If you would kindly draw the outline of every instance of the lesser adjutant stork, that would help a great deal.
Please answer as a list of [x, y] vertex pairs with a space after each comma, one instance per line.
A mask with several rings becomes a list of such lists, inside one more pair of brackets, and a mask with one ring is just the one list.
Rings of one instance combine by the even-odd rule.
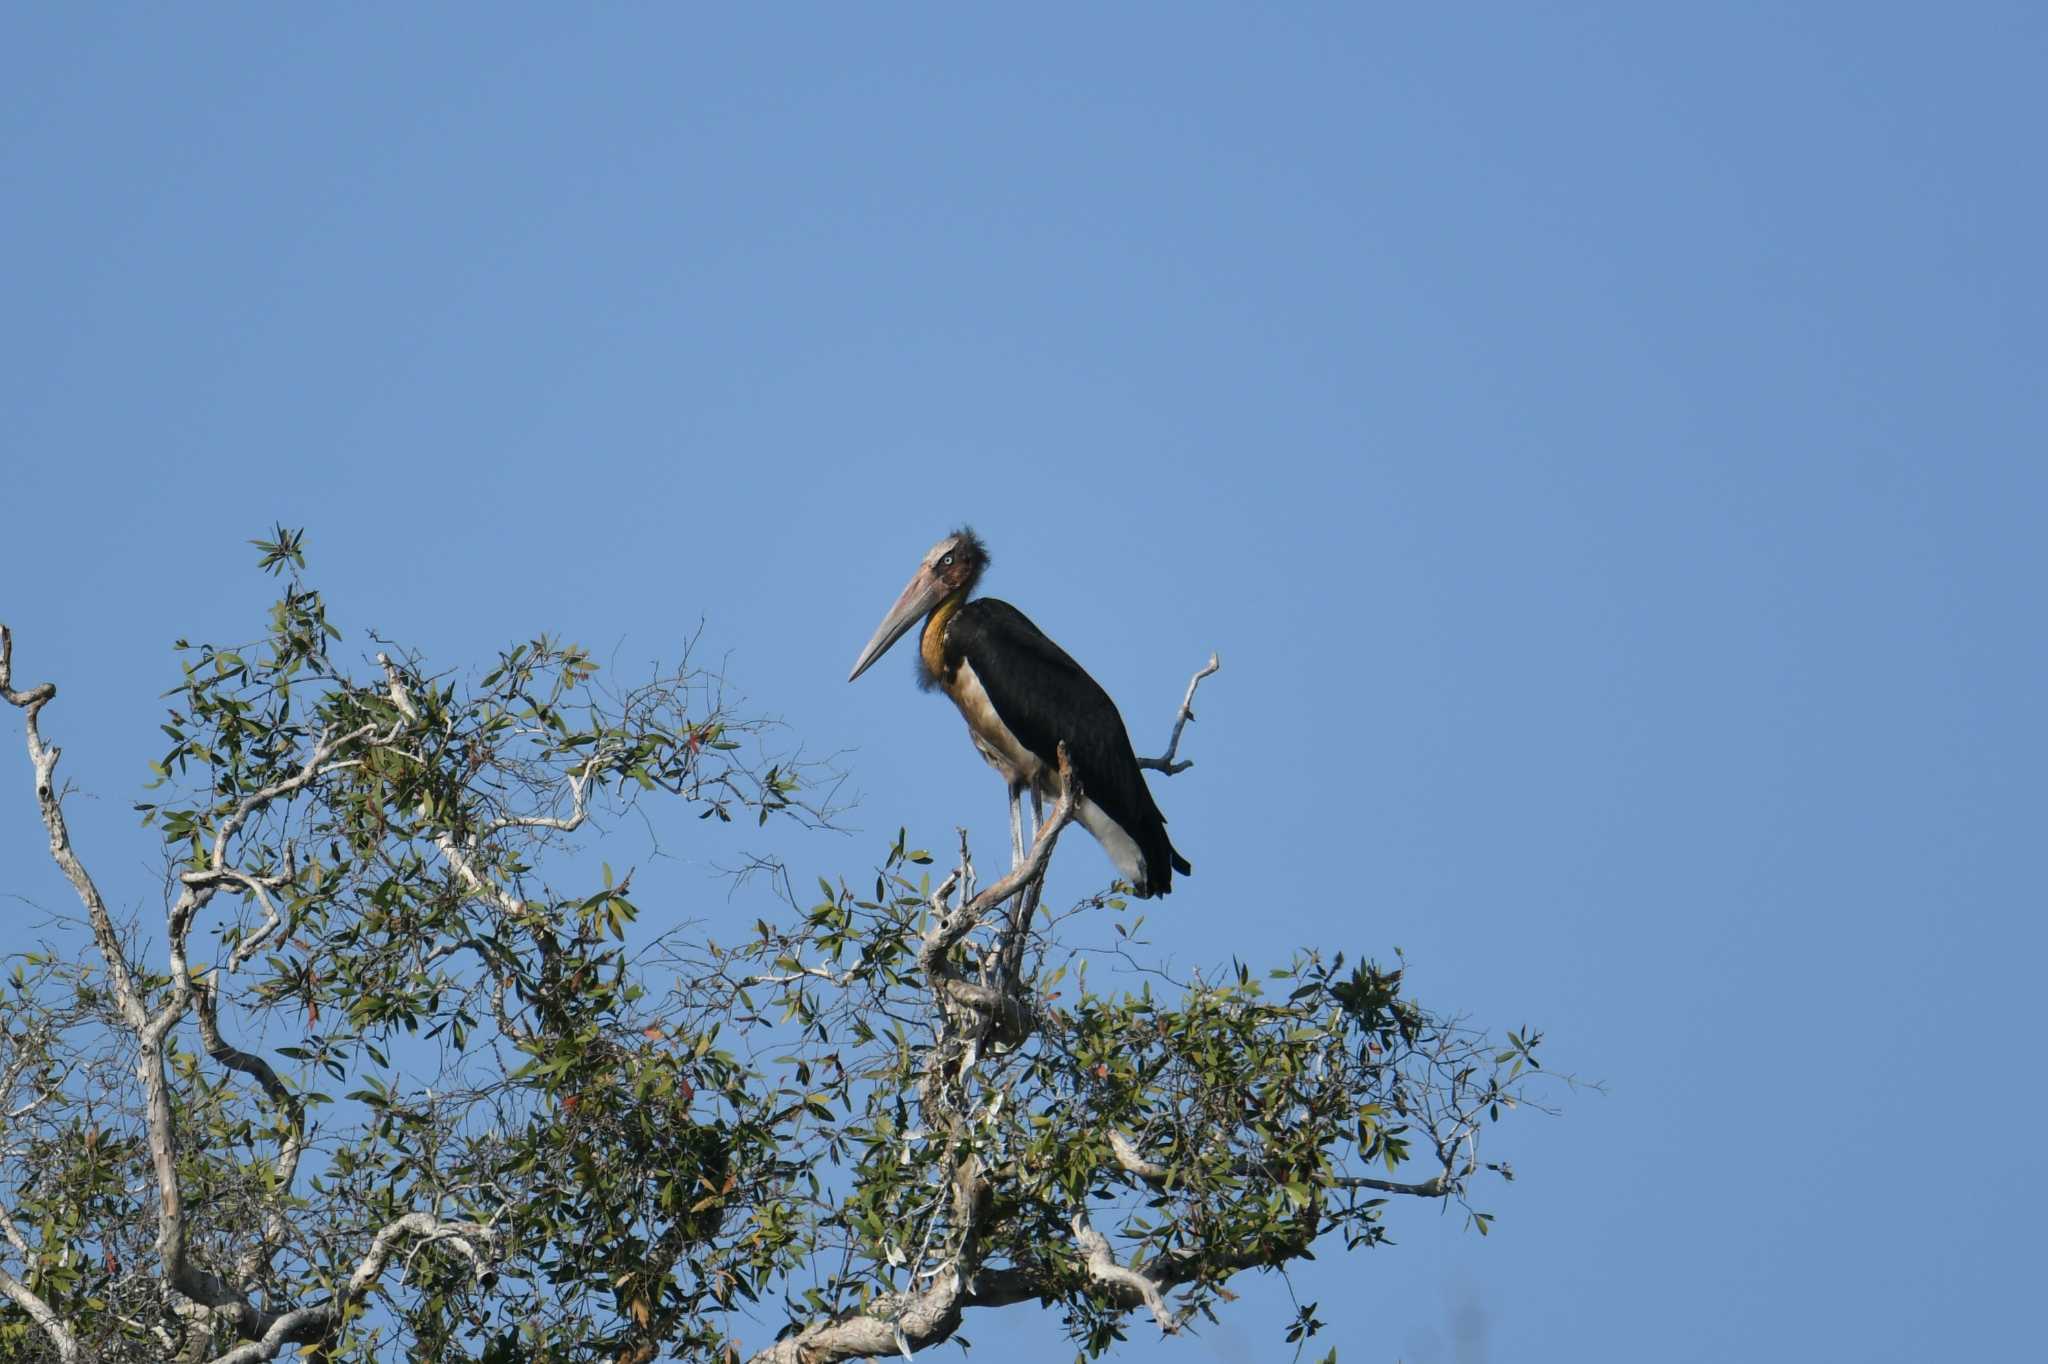
[[989, 562], [986, 548], [970, 529], [962, 528], [933, 546], [854, 664], [848, 681], [858, 678], [922, 617], [918, 670], [920, 686], [942, 688], [961, 711], [977, 748], [1008, 785], [1014, 851], [1022, 857], [1020, 797], [1027, 788], [1037, 797], [1057, 800], [1062, 795], [1057, 749], [1063, 740], [1083, 795], [1074, 815], [1102, 845], [1139, 897], [1167, 894], [1173, 873], [1191, 874], [1191, 866], [1172, 846], [1118, 711], [1102, 687], [1015, 607], [996, 599], [968, 600]]

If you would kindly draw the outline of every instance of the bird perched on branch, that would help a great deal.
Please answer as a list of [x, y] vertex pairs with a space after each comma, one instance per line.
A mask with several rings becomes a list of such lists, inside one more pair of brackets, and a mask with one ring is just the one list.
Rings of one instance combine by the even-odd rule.
[[1008, 787], [1014, 855], [1023, 860], [1020, 797], [1027, 788], [1038, 798], [1059, 799], [1063, 792], [1056, 749], [1063, 740], [1083, 795], [1074, 815], [1102, 845], [1121, 874], [1140, 898], [1170, 893], [1172, 873], [1191, 874], [1191, 865], [1173, 848], [1117, 708], [1102, 687], [1015, 607], [998, 599], [968, 599], [989, 563], [988, 552], [972, 530], [964, 527], [934, 544], [857, 659], [848, 678], [854, 681], [922, 618], [919, 652], [919, 683], [942, 689], [960, 709], [979, 752], [1003, 777]]

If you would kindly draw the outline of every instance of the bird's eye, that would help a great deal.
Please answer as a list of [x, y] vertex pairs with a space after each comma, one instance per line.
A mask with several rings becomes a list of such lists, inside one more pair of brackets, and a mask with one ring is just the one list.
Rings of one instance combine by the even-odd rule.
[[949, 566], [953, 564], [954, 560], [954, 554], [948, 553], [942, 557], [942, 566]]

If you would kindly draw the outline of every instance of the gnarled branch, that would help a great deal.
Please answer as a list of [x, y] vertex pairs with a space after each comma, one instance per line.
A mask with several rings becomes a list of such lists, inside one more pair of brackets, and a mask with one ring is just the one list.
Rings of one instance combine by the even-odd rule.
[[1084, 1212], [1076, 1212], [1071, 1221], [1077, 1242], [1084, 1254], [1090, 1276], [1124, 1300], [1141, 1304], [1150, 1311], [1164, 1334], [1177, 1334], [1185, 1313], [1176, 1313], [1165, 1301], [1162, 1283], [1150, 1274], [1118, 1263], [1107, 1239], [1095, 1229]]
[[1195, 718], [1191, 707], [1197, 689], [1202, 679], [1220, 670], [1220, 656], [1213, 651], [1208, 663], [1193, 675], [1176, 715], [1168, 746], [1163, 756], [1156, 758], [1138, 758], [1139, 768], [1160, 771], [1171, 777], [1193, 766], [1192, 760], [1175, 763], [1175, 758], [1182, 733], [1187, 723]]

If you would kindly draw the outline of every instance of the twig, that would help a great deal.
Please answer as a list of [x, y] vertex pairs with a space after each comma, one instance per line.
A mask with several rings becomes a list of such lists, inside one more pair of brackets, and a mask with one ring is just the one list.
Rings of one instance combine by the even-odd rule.
[[1208, 663], [1193, 675], [1178, 711], [1165, 754], [1159, 758], [1139, 758], [1139, 768], [1160, 771], [1171, 777], [1193, 766], [1192, 760], [1175, 763], [1175, 758], [1184, 727], [1193, 719], [1192, 702], [1200, 682], [1220, 669], [1220, 656], [1213, 651]]

